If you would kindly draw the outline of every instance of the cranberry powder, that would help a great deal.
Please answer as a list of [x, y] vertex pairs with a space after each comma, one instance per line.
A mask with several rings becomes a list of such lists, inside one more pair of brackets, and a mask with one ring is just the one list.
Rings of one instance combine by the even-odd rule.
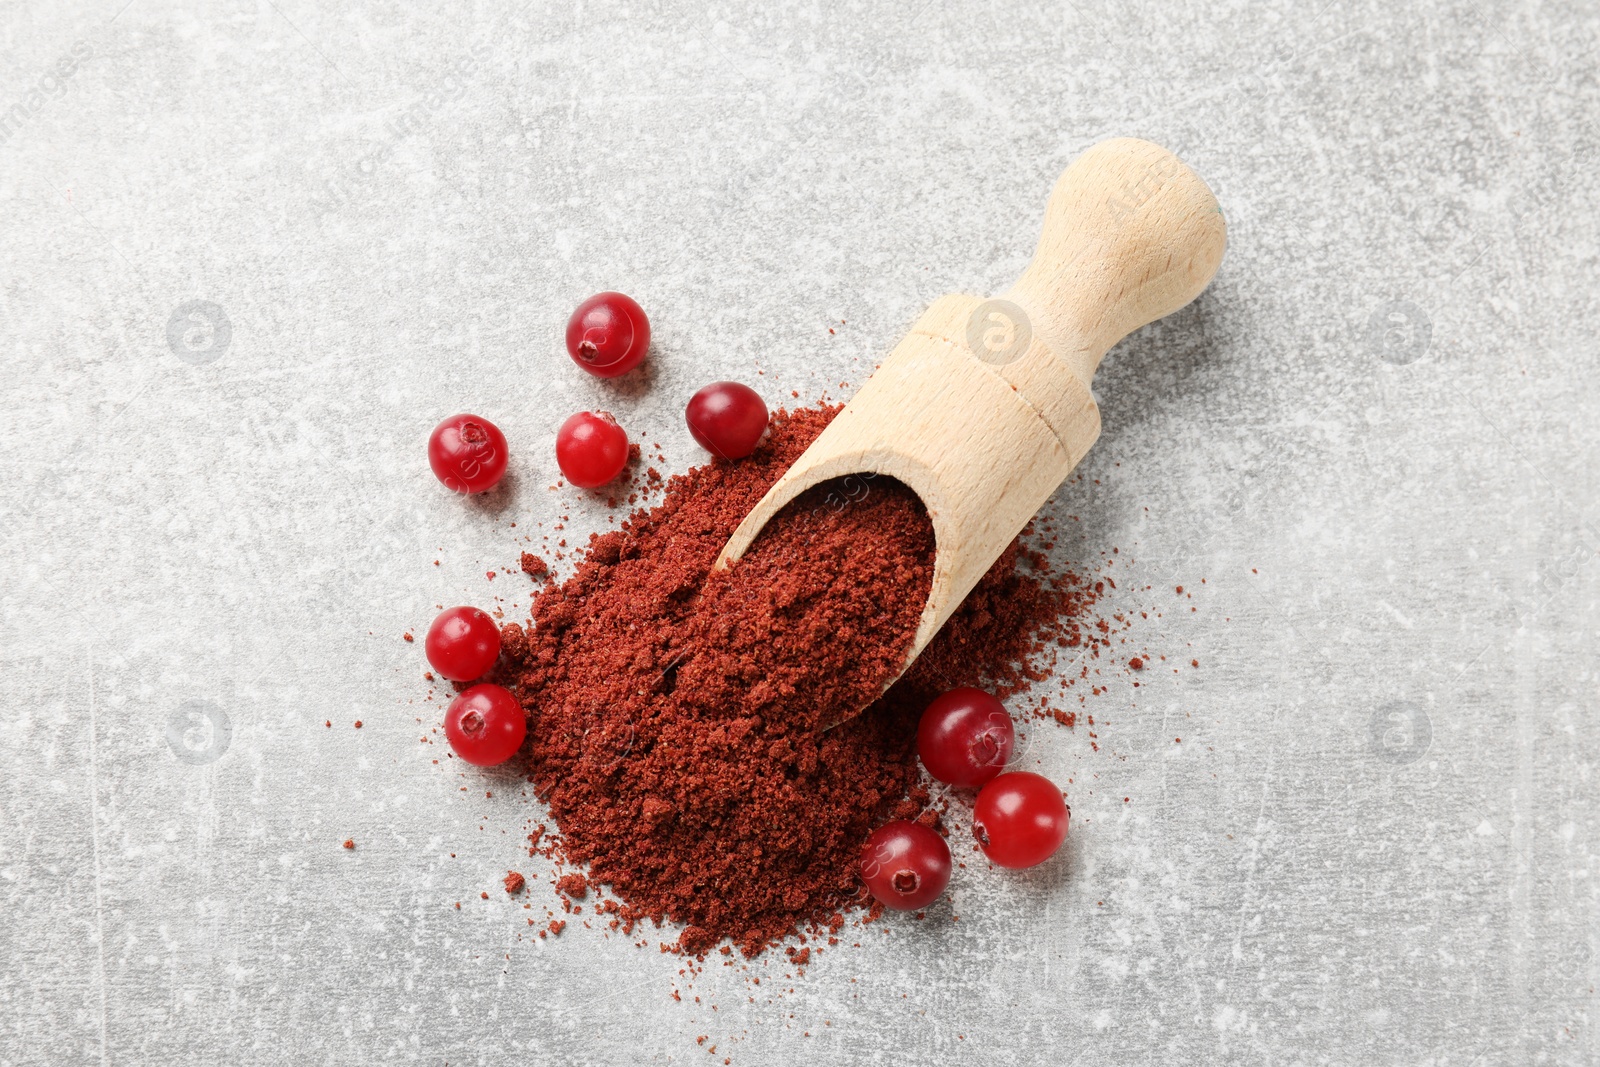
[[[661, 504], [635, 513], [616, 531], [594, 536], [573, 576], [536, 594], [529, 626], [506, 624], [495, 679], [515, 692], [529, 716], [527, 749], [532, 783], [560, 827], [554, 846], [565, 862], [588, 865], [587, 882], [618, 897], [605, 908], [624, 929], [643, 919], [684, 924], [677, 948], [698, 955], [727, 938], [749, 956], [808, 925], [838, 927], [846, 910], [870, 903], [858, 870], [863, 844], [874, 829], [895, 817], [939, 825], [919, 778], [915, 742], [920, 713], [935, 696], [959, 685], [979, 685], [1004, 696], [1046, 675], [1037, 663], [1048, 648], [1100, 644], [1104, 637], [1084, 618], [1096, 595], [1092, 584], [1017, 543], [1007, 550], [907, 673], [884, 693], [904, 661], [931, 583], [935, 537], [916, 495], [892, 479], [862, 475], [811, 489], [772, 521], [739, 564], [714, 574], [711, 566], [739, 521], [837, 413], [837, 406], [776, 413], [767, 439], [745, 460], [719, 460], [670, 479]], [[827, 729], [858, 706], [866, 711]]]

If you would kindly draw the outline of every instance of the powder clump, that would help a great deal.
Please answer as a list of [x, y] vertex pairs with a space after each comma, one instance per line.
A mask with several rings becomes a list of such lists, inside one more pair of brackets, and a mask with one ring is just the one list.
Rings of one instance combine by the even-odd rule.
[[645, 919], [684, 924], [675, 949], [698, 956], [727, 939], [751, 956], [807, 925], [834, 926], [840, 913], [868, 903], [855, 868], [865, 836], [888, 817], [939, 821], [919, 780], [914, 746], [917, 717], [931, 697], [955, 685], [980, 684], [1004, 696], [1049, 673], [1039, 655], [1096, 641], [1079, 621], [1096, 596], [1089, 584], [1017, 543], [1005, 552], [907, 673], [884, 694], [903, 662], [931, 585], [935, 538], [926, 512], [911, 490], [885, 476], [859, 475], [815, 487], [776, 516], [738, 564], [714, 573], [711, 566], [738, 522], [836, 414], [837, 406], [776, 413], [768, 439], [752, 456], [734, 463], [717, 461], [670, 479], [660, 504], [634, 513], [618, 530], [593, 536], [572, 577], [538, 590], [529, 626], [506, 625], [497, 679], [514, 690], [529, 713], [530, 777], [560, 827], [560, 858], [589, 868], [556, 884], [570, 898], [603, 886], [622, 901], [614, 912], [624, 930]]

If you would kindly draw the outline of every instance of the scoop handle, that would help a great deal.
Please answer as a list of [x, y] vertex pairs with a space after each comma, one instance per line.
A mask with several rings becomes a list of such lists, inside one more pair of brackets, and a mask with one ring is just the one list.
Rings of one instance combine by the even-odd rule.
[[[1034, 258], [1015, 284], [990, 305], [1014, 305], [1024, 316], [1020, 327], [1030, 331], [1085, 384], [1089, 383], [1106, 351], [1131, 332], [1186, 305], [1199, 295], [1218, 270], [1226, 244], [1226, 227], [1215, 197], [1206, 183], [1169, 150], [1134, 137], [1103, 141], [1087, 149], [1063, 172], [1053, 188]], [[1004, 329], [997, 334], [976, 330], [975, 336], [1007, 339]]]

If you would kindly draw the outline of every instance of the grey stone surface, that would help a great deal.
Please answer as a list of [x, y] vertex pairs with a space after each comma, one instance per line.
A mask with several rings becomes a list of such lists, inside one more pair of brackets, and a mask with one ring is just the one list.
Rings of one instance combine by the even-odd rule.
[[[5, 344], [0, 620], [0, 1064], [938, 1063], [1585, 1064], [1600, 1062], [1600, 888], [1596, 864], [1597, 370], [1599, 15], [1593, 3], [861, 3], [774, 9], [690, 5], [103, 1], [0, 6], [0, 314]], [[1003, 289], [1028, 258], [1050, 181], [1088, 143], [1126, 133], [1168, 144], [1214, 185], [1231, 226], [1230, 254], [1200, 302], [1120, 345], [1097, 379], [1106, 432], [1051, 512], [1080, 517], [1063, 558], [1122, 550], [1118, 610], [1160, 609], [1132, 632], [1153, 651], [1203, 666], [1098, 697], [1095, 728], [1034, 730], [1027, 758], [1070, 785], [1075, 824], [1066, 857], [1029, 876], [960, 870], [952, 906], [851, 935], [792, 981], [780, 955], [681, 982], [679, 959], [579, 928], [541, 942], [524, 922], [548, 901], [548, 867], [521, 851], [538, 810], [510, 775], [461, 775], [418, 741], [436, 720], [418, 646], [400, 640], [449, 602], [525, 609], [523, 576], [484, 580], [561, 513], [578, 537], [616, 515], [551, 484], [553, 428], [573, 409], [605, 405], [681, 470], [700, 460], [679, 415], [693, 387], [726, 376], [809, 401], [857, 381], [935, 296]], [[581, 297], [610, 286], [650, 309], [658, 337], [647, 380], [606, 386], [577, 374], [559, 348], [563, 318]], [[494, 417], [513, 443], [515, 473], [501, 492], [466, 504], [440, 490], [423, 460], [426, 431], [460, 409]], [[510, 866], [530, 875], [534, 913], [495, 888]]]

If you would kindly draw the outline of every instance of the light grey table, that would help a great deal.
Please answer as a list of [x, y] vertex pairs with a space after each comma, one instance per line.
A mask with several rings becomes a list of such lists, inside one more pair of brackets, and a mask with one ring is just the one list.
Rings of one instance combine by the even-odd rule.
[[[1599, 17], [1593, 4], [864, 3], [766, 12], [756, 6], [100, 2], [4, 4], [0, 27], [0, 312], [5, 348], [0, 551], [6, 693], [0, 724], [0, 1064], [918, 1063], [1592, 1064], [1600, 1060], [1600, 887], [1596, 865], [1597, 414]], [[1131, 558], [1116, 608], [1172, 607], [1135, 631], [1151, 650], [1203, 663], [1094, 702], [1098, 752], [1084, 728], [1032, 730], [1026, 758], [1072, 785], [1075, 826], [1066, 858], [1028, 877], [961, 871], [951, 909], [858, 932], [791, 982], [780, 954], [680, 982], [681, 959], [576, 928], [540, 942], [524, 922], [550, 902], [548, 864], [520, 854], [538, 810], [509, 777], [462, 776], [418, 740], [436, 719], [414, 633], [442, 602], [526, 609], [524, 576], [484, 580], [561, 513], [577, 537], [615, 514], [550, 490], [554, 426], [573, 409], [607, 406], [681, 470], [701, 459], [680, 420], [691, 389], [725, 376], [808, 401], [857, 381], [935, 296], [1002, 289], [1027, 261], [1051, 180], [1088, 143], [1124, 133], [1169, 145], [1214, 186], [1231, 226], [1228, 260], [1199, 303], [1118, 347], [1097, 379], [1106, 428], [1083, 473], [1049, 507], [1083, 519], [1061, 556]], [[581, 297], [612, 286], [640, 298], [658, 330], [648, 381], [615, 388], [576, 374], [559, 347], [563, 319]], [[468, 505], [440, 490], [423, 461], [431, 424], [460, 409], [496, 418], [515, 449], [504, 491]], [[493, 889], [510, 866], [530, 876], [533, 913]]]

